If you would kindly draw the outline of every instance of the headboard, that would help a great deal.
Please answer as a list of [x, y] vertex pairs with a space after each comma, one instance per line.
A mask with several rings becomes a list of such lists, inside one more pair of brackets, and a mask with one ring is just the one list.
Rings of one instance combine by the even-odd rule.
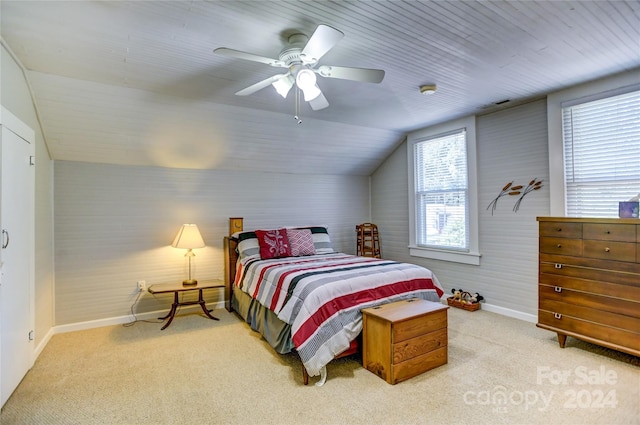
[[235, 233], [243, 230], [243, 217], [231, 217], [229, 220], [229, 235], [224, 237], [223, 246], [224, 246], [225, 274], [225, 307], [229, 312], [233, 311], [232, 305], [233, 285], [236, 272], [236, 264], [238, 259], [237, 246], [237, 242], [230, 237]]

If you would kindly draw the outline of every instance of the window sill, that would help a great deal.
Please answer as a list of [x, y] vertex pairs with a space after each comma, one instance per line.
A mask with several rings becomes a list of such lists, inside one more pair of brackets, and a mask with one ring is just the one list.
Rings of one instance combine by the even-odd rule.
[[409, 252], [410, 256], [446, 261], [479, 266], [481, 254], [480, 253], [440, 250], [415, 246], [409, 246]]

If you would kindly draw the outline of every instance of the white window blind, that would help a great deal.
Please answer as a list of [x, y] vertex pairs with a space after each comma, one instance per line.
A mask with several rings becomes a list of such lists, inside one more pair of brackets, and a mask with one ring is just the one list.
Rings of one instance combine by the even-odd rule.
[[469, 250], [468, 213], [468, 182], [466, 140], [466, 129], [459, 129], [453, 132], [436, 136], [414, 144], [416, 231], [416, 245], [425, 247], [461, 250]]
[[570, 106], [563, 107], [563, 133], [566, 194], [566, 215], [572, 217], [618, 217], [618, 201], [626, 201], [640, 192], [640, 90], [630, 92]]

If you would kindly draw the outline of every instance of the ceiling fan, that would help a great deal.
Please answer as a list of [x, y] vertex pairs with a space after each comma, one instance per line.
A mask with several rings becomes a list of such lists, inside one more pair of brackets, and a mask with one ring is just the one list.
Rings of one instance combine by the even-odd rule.
[[344, 67], [323, 65], [317, 66], [320, 59], [341, 40], [344, 35], [341, 31], [327, 25], [320, 24], [309, 39], [305, 34], [294, 34], [288, 37], [288, 45], [279, 53], [278, 60], [227, 48], [217, 48], [213, 52], [225, 56], [268, 64], [270, 66], [289, 69], [286, 73], [275, 75], [252, 85], [234, 94], [241, 96], [250, 95], [270, 85], [285, 99], [294, 85], [304, 94], [304, 100], [308, 102], [313, 110], [318, 110], [328, 107], [329, 103], [317, 84], [316, 74], [322, 77], [373, 83], [380, 83], [383, 79], [385, 74], [384, 70], [362, 68]]

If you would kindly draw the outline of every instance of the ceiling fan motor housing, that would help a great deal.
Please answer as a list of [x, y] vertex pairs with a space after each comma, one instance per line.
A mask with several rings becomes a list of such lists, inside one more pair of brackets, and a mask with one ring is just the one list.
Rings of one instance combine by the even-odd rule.
[[288, 39], [289, 45], [282, 50], [279, 55], [279, 60], [286, 64], [287, 67], [298, 64], [302, 63], [301, 52], [304, 47], [308, 41], [308, 37], [303, 34], [292, 34]]

